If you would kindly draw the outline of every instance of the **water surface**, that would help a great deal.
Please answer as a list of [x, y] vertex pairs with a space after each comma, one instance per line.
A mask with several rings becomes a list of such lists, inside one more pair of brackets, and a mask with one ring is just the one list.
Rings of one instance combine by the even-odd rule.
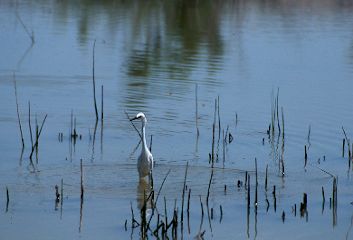
[[[349, 139], [353, 131], [352, 123], [353, 33], [351, 28], [353, 5], [348, 1], [167, 1], [108, 1], [1, 1], [0, 6], [0, 107], [1, 185], [4, 192], [0, 202], [4, 209], [0, 216], [2, 238], [81, 238], [88, 239], [139, 238], [139, 229], [131, 231], [131, 203], [137, 215], [142, 192], [135, 166], [140, 149], [133, 151], [138, 143], [138, 135], [127, 120], [124, 110], [131, 115], [143, 110], [148, 118], [147, 132], [148, 140], [153, 134], [152, 152], [157, 163], [154, 176], [155, 186], [159, 187], [166, 173], [171, 169], [160, 197], [166, 197], [171, 216], [175, 198], [180, 211], [185, 165], [189, 163], [187, 185], [192, 189], [190, 223], [190, 234], [184, 225], [183, 237], [190, 239], [205, 229], [205, 239], [255, 238], [262, 239], [282, 238], [285, 234], [292, 239], [315, 238], [319, 239], [350, 238], [352, 210], [351, 173], [346, 154], [342, 157], [343, 126]], [[205, 204], [210, 172], [209, 156], [211, 152], [214, 102], [219, 95], [221, 134], [226, 127], [235, 139], [225, 147], [224, 161], [222, 140], [218, 147], [218, 157], [210, 194], [211, 204], [216, 216], [209, 225], [206, 215], [200, 228], [201, 212], [199, 196]], [[244, 181], [246, 171], [250, 171], [251, 186], [255, 186], [255, 157], [258, 161], [259, 177], [259, 206], [255, 216], [253, 203], [248, 216], [246, 188], [236, 188], [237, 180]], [[28, 101], [31, 105], [31, 117], [32, 127], [48, 114], [39, 142], [38, 163], [29, 165], [30, 139], [28, 123]], [[285, 129], [284, 148], [282, 137], [269, 138], [266, 132], [271, 121], [271, 104], [279, 89], [279, 121], [283, 109]], [[101, 86], [104, 86], [104, 121], [95, 127], [92, 81], [93, 46], [95, 40], [95, 73], [98, 108], [100, 113]], [[20, 114], [24, 132], [25, 148], [22, 157], [13, 80], [16, 79]], [[338, 178], [338, 195], [337, 218], [329, 202], [332, 192], [332, 177], [319, 169], [327, 171]], [[291, 208], [301, 203], [304, 192], [308, 194], [308, 219], [295, 215]], [[62, 209], [55, 210], [55, 184], [60, 186], [61, 178], [64, 182], [64, 200]], [[83, 137], [74, 144], [69, 140], [71, 111], [76, 119], [76, 130]], [[80, 158], [84, 163], [85, 201], [80, 212]], [[197, 138], [195, 121], [196, 85], [198, 94], [198, 123], [200, 134]], [[268, 164], [270, 190], [264, 190], [265, 169]], [[273, 209], [272, 186], [277, 186], [277, 210]], [[304, 169], [304, 145], [308, 146], [308, 163]], [[6, 185], [9, 189], [10, 201], [6, 211]], [[283, 160], [285, 168], [284, 178], [278, 164]], [[322, 186], [325, 190], [326, 200], [322, 208]], [[266, 196], [271, 204], [270, 210], [266, 210]], [[64, 133], [63, 141], [58, 140], [58, 133]], [[223, 217], [220, 221], [220, 204], [223, 208]], [[128, 232], [123, 228], [128, 219]], [[216, 141], [218, 137], [218, 122], [216, 128]], [[283, 210], [286, 218], [282, 223]], [[224, 194], [224, 184], [228, 190]]]

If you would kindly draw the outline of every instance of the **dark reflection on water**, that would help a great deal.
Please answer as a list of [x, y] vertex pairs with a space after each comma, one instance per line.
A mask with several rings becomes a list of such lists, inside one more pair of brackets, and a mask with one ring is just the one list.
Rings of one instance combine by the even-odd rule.
[[149, 209], [151, 208], [151, 201], [149, 200], [147, 201], [148, 198], [151, 192], [151, 182], [145, 179], [140, 179], [137, 188], [137, 206], [139, 210], [141, 210], [143, 206], [144, 208], [145, 200], [147, 205], [146, 208]]

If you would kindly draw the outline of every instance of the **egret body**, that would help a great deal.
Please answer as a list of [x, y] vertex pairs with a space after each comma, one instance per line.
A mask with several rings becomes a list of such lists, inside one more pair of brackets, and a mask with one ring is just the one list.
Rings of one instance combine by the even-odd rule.
[[142, 136], [141, 134], [142, 147], [140, 156], [138, 158], [137, 166], [140, 178], [144, 178], [146, 176], [150, 174], [153, 168], [153, 157], [148, 147], [147, 146], [145, 134], [145, 128], [147, 121], [147, 119], [144, 113], [140, 112], [133, 118], [129, 121], [140, 119], [142, 123]]

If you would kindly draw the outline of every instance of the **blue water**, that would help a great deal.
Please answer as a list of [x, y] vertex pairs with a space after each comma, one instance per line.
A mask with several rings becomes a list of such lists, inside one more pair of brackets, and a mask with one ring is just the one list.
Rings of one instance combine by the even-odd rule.
[[[132, 202], [136, 206], [137, 173], [135, 163], [140, 150], [133, 151], [138, 142], [138, 135], [128, 121], [124, 111], [131, 116], [140, 111], [144, 111], [148, 119], [147, 129], [148, 141], [153, 134], [152, 151], [159, 170], [156, 182], [160, 184], [170, 165], [177, 176], [169, 180], [169, 190], [165, 194], [172, 206], [175, 198], [180, 199], [176, 185], [181, 187], [186, 161], [196, 169], [188, 174], [196, 189], [192, 199], [194, 228], [194, 233], [199, 227], [199, 195], [206, 195], [209, 176], [209, 155], [212, 151], [212, 127], [214, 115], [214, 101], [219, 95], [221, 134], [228, 128], [235, 140], [225, 147], [224, 161], [222, 139], [218, 145], [218, 119], [216, 126], [216, 151], [219, 157], [214, 166], [230, 170], [220, 174], [217, 182], [221, 187], [244, 178], [244, 171], [253, 171], [255, 157], [263, 179], [267, 164], [274, 184], [280, 184], [283, 195], [279, 202], [289, 220], [282, 224], [280, 211], [267, 213], [260, 207], [257, 236], [252, 228], [251, 238], [270, 239], [278, 237], [277, 232], [266, 227], [266, 221], [284, 233], [292, 229], [300, 230], [301, 236], [292, 235], [292, 239], [313, 237], [318, 239], [350, 236], [351, 200], [351, 172], [348, 166], [347, 149], [342, 159], [343, 126], [349, 139], [353, 133], [351, 104], [353, 100], [353, 37], [351, 28], [353, 5], [348, 1], [228, 1], [222, 2], [170, 1], [166, 2], [82, 1], [1, 1], [0, 6], [0, 110], [1, 188], [9, 187], [15, 193], [8, 212], [0, 215], [0, 221], [5, 238], [17, 238], [29, 235], [24, 231], [16, 231], [39, 217], [53, 226], [60, 224], [61, 228], [51, 228], [51, 232], [39, 231], [33, 238], [58, 238], [57, 232], [64, 228], [68, 238], [104, 236], [110, 239], [125, 233], [124, 222], [132, 216], [126, 207]], [[83, 222], [95, 226], [95, 236], [85, 227], [78, 233], [79, 195], [79, 162], [81, 158], [93, 177], [88, 179], [88, 198], [85, 202], [93, 208], [99, 206], [102, 196], [107, 206], [111, 206], [114, 215], [105, 209], [89, 210], [92, 218], [84, 215]], [[318, 167], [339, 177], [338, 224], [333, 227], [327, 196], [325, 214], [321, 215], [321, 186], [325, 187], [327, 194], [331, 194], [333, 180]], [[37, 118], [38, 126], [48, 113], [39, 142], [38, 162], [34, 168], [28, 163], [31, 143], [28, 124], [28, 101], [31, 105], [31, 120], [33, 129]], [[203, 223], [206, 238], [228, 238], [221, 229], [236, 225], [243, 231], [239, 238], [247, 238], [244, 214], [213, 226], [211, 235], [206, 218]], [[279, 90], [279, 122], [282, 128], [282, 108], [284, 119], [285, 143], [282, 151], [282, 135], [270, 139], [266, 133], [271, 120], [271, 104], [276, 95]], [[53, 218], [54, 187], [62, 178], [70, 187], [64, 207], [63, 218]], [[301, 201], [303, 192], [309, 192], [309, 201], [313, 210], [306, 225], [291, 214], [291, 206]], [[95, 114], [93, 104], [92, 73], [94, 40], [95, 44], [95, 73], [98, 110], [101, 111], [101, 86], [104, 85], [104, 122], [98, 122], [95, 136]], [[215, 208], [219, 202], [238, 211], [246, 211], [245, 193], [239, 197], [236, 191], [229, 199], [215, 190]], [[21, 142], [17, 119], [13, 79], [16, 79], [20, 113], [26, 146], [21, 158]], [[71, 111], [76, 119], [77, 131], [83, 138], [74, 145], [69, 141]], [[196, 134], [196, 87], [197, 95], [199, 138]], [[304, 145], [308, 146], [308, 165], [304, 168]], [[283, 154], [285, 176], [283, 181], [279, 164]], [[101, 226], [106, 215], [113, 224]], [[21, 200], [30, 193], [31, 197], [28, 204]], [[64, 133], [63, 142], [58, 141], [58, 133]], [[6, 198], [2, 197], [0, 205], [6, 206]], [[139, 238], [137, 228], [132, 237]], [[326, 233], [321, 227], [326, 224]], [[233, 205], [235, 195], [238, 201]]]

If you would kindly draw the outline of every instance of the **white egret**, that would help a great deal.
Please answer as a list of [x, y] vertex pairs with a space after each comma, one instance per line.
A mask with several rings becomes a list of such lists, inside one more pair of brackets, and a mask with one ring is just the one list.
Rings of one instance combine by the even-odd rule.
[[145, 128], [147, 121], [147, 119], [143, 112], [139, 112], [134, 118], [130, 119], [130, 121], [137, 120], [135, 119], [140, 119], [142, 123], [142, 133], [141, 137], [142, 143], [142, 148], [140, 156], [138, 158], [137, 166], [139, 174], [140, 179], [150, 174], [153, 168], [153, 157], [150, 151], [147, 146], [145, 134]]

